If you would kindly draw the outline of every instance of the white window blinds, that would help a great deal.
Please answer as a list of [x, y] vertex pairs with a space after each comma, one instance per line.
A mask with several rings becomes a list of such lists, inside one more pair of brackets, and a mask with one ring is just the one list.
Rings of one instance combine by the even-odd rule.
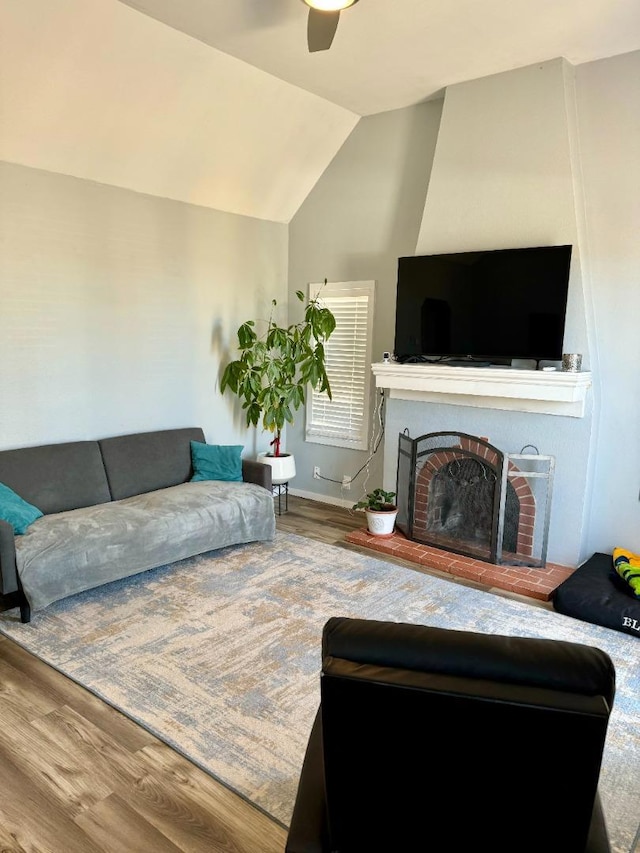
[[306, 440], [313, 442], [357, 449], [367, 449], [369, 437], [369, 395], [371, 383], [371, 343], [373, 323], [374, 281], [359, 282], [334, 282], [310, 285], [310, 298], [317, 297], [336, 317], [336, 328], [325, 344], [326, 367], [332, 394], [331, 401], [326, 394], [311, 391], [307, 398], [306, 419]]

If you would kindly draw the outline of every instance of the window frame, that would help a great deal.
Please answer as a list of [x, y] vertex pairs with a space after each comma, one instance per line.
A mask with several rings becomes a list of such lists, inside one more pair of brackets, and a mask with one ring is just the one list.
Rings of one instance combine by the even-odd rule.
[[[372, 280], [359, 281], [310, 282], [308, 286], [309, 299], [321, 298], [324, 292], [328, 299], [339, 299], [341, 294], [348, 298], [364, 293], [367, 297], [366, 341], [363, 365], [364, 370], [362, 427], [358, 438], [346, 438], [311, 430], [320, 430], [320, 427], [312, 427], [314, 390], [309, 386], [305, 407], [305, 441], [311, 443], [356, 450], [368, 450], [371, 429], [370, 404], [373, 378], [370, 369], [372, 356], [376, 281]], [[331, 337], [324, 343], [325, 351], [331, 348]], [[328, 369], [329, 381], [331, 386], [331, 373]]]

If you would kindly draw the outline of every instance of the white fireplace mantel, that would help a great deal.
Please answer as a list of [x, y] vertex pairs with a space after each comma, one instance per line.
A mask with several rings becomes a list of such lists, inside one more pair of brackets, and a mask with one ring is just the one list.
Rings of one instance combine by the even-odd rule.
[[430, 364], [401, 364], [394, 362], [380, 362], [371, 364], [377, 387], [389, 390], [390, 397], [404, 400], [430, 402], [583, 418], [587, 393], [591, 385], [591, 373], [533, 370], [502, 367], [458, 367]]

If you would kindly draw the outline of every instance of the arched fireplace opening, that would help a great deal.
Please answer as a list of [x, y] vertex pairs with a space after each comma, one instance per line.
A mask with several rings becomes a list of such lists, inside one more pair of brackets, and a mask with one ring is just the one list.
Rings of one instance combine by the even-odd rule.
[[[507, 455], [484, 439], [459, 432], [429, 433], [413, 440], [405, 433], [399, 436], [398, 471], [396, 488], [398, 508], [397, 526], [409, 539], [488, 562], [540, 566], [545, 565], [552, 468], [551, 457]], [[547, 471], [519, 470], [514, 459], [526, 461], [531, 469], [531, 460], [547, 463]], [[538, 483], [538, 502], [530, 483], [532, 478], [546, 478], [543, 490]], [[535, 515], [544, 509], [542, 518]]]
[[[426, 508], [414, 511], [414, 529], [420, 529], [448, 540], [464, 541], [469, 539], [478, 547], [489, 547], [491, 542], [493, 519], [494, 492], [498, 478], [495, 468], [484, 461], [467, 456], [444, 463], [430, 478], [426, 488], [419, 488], [419, 493], [424, 494]], [[515, 553], [517, 546], [518, 518], [519, 502], [512, 485], [507, 483], [507, 492], [503, 547]]]

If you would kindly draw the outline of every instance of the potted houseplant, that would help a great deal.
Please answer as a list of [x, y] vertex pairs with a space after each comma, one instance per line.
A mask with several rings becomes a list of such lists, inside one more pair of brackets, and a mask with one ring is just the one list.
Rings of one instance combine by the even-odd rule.
[[[237, 330], [239, 357], [229, 362], [224, 369], [221, 381], [221, 392], [228, 390], [237, 395], [246, 414], [247, 426], [262, 424], [264, 429], [273, 433], [274, 437], [270, 444], [273, 450], [259, 455], [260, 461], [272, 465], [273, 483], [286, 483], [295, 473], [295, 462], [292, 454], [284, 453], [281, 447], [281, 433], [285, 423], [294, 424], [294, 412], [304, 404], [308, 386], [326, 393], [331, 400], [331, 390], [326, 370], [324, 344], [335, 328], [336, 321], [331, 311], [316, 298], [307, 301], [303, 321], [285, 327], [278, 325], [272, 314], [278, 302], [272, 299], [272, 310], [264, 331], [258, 333], [255, 320], [247, 320]], [[303, 302], [305, 298], [302, 291], [296, 291], [296, 297]]]
[[381, 488], [377, 488], [353, 505], [353, 510], [364, 510], [366, 515], [368, 530], [372, 535], [388, 537], [393, 534], [398, 508], [394, 501], [395, 493], [386, 491]]

